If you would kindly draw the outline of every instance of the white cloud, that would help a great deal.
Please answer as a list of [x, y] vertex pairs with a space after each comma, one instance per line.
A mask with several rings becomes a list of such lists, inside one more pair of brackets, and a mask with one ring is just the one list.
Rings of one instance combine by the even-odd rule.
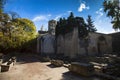
[[47, 16], [51, 17], [53, 15], [49, 14]]
[[[112, 26], [110, 18], [106, 17], [107, 16], [102, 13], [102, 16], [101, 13], [99, 15], [98, 13], [100, 12], [97, 13], [98, 15], [96, 15], [94, 22], [94, 24], [98, 31], [97, 32], [104, 33], [108, 34], [106, 33], [111, 33], [115, 32], [113, 28], [112, 27]], [[101, 11], [103, 10], [103, 9], [102, 8], [97, 11]]]
[[37, 21], [48, 21], [49, 19], [49, 17], [53, 16], [50, 14], [46, 15], [39, 15], [33, 18], [32, 21], [36, 22]]
[[69, 13], [73, 11], [70, 10], [65, 12], [60, 14], [59, 14], [55, 16], [54, 20], [58, 20], [57, 21], [62, 17], [66, 17], [64, 16], [71, 14]]
[[40, 21], [47, 20], [47, 17], [45, 16], [39, 15], [41, 16], [36, 16], [35, 19], [34, 17], [32, 21], [36, 22], [34, 21]]
[[60, 20], [58, 19], [62, 17], [62, 15], [58, 15], [53, 19], [56, 20]]
[[43, 29], [43, 30], [47, 30], [48, 24], [48, 22], [52, 16], [51, 14], [45, 14], [43, 15], [39, 15], [34, 17], [32, 20], [35, 24], [38, 32], [39, 29], [40, 31], [42, 24], [44, 26]]
[[68, 11], [66, 12], [71, 13], [73, 11]]
[[97, 15], [98, 13], [99, 17], [103, 16], [103, 8], [101, 8], [97, 11], [96, 12]]
[[85, 3], [81, 3], [78, 9], [79, 12], [81, 12], [85, 9], [89, 10], [90, 8], [88, 5], [87, 7]]

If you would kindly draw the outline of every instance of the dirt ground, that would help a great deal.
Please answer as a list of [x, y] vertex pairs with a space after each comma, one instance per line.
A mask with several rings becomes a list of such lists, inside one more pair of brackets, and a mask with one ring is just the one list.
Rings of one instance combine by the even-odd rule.
[[64, 67], [55, 67], [51, 66], [49, 62], [44, 62], [44, 63], [37, 60], [36, 58], [32, 57], [20, 57], [23, 59], [17, 58], [19, 59], [17, 63], [7, 72], [4, 72], [0, 73], [0, 80], [101, 80], [94, 77], [95, 78], [88, 78], [80, 77], [72, 73], [70, 73], [68, 69]]

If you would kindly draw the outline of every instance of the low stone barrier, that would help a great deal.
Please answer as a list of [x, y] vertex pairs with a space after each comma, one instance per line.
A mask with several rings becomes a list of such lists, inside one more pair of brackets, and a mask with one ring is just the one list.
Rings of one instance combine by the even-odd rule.
[[68, 68], [70, 64], [63, 64], [64, 67]]
[[11, 66], [8, 65], [1, 65], [1, 72], [4, 72], [9, 71], [9, 67]]
[[94, 74], [94, 69], [93, 65], [85, 63], [72, 62], [71, 65], [69, 65], [68, 69], [72, 72], [76, 73], [82, 76], [87, 76], [85, 77], [90, 76]]
[[59, 67], [63, 66], [64, 62], [61, 60], [51, 60], [51, 64], [57, 67]]
[[12, 57], [11, 60], [13, 63], [13, 65], [15, 65], [17, 60], [16, 57]]
[[40, 61], [45, 62], [49, 62], [50, 60], [50, 58], [48, 57], [42, 57], [41, 56]]
[[0, 66], [2, 64], [3, 60], [1, 58], [0, 61]]
[[13, 67], [16, 62], [16, 57], [11, 57], [13, 58], [9, 59], [9, 61], [1, 64], [1, 72], [5, 72], [10, 70], [9, 69]]
[[107, 64], [102, 64], [94, 62], [90, 62], [90, 64], [94, 65], [94, 68], [96, 72], [101, 72], [102, 73], [107, 66]]
[[7, 61], [5, 64], [4, 62], [1, 66], [1, 72], [4, 72], [9, 71], [10, 65], [7, 65]]

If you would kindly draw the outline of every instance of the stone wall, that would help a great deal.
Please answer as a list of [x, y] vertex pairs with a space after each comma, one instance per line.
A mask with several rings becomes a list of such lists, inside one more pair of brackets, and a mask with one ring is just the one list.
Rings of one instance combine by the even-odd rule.
[[51, 54], [55, 53], [55, 36], [48, 34], [41, 36], [39, 40], [40, 41], [39, 45], [40, 43], [39, 51], [40, 49], [41, 54], [44, 54], [42, 55], [47, 54]]
[[116, 53], [120, 52], [120, 32], [116, 32], [118, 33], [113, 33], [108, 35], [112, 36], [112, 42], [113, 52], [118, 52]]
[[77, 53], [78, 55], [78, 48], [77, 43], [78, 45], [78, 31], [76, 27], [74, 30], [74, 31], [63, 36], [61, 35], [60, 34], [57, 38], [57, 54], [64, 54], [64, 56], [66, 56], [75, 57], [76, 55]]
[[[98, 33], [89, 33], [88, 39], [87, 43], [86, 41], [81, 39], [81, 41], [78, 37], [78, 29], [76, 28], [75, 27], [73, 31], [74, 32], [68, 33], [65, 35], [64, 36], [60, 35], [57, 37], [57, 52], [55, 53], [60, 54], [64, 54], [64, 56], [69, 56], [70, 58], [74, 58], [79, 56], [82, 55], [92, 55], [90, 56], [95, 55], [102, 55], [106, 53], [112, 52], [112, 45], [111, 47], [112, 43], [112, 37], [110, 35]], [[87, 46], [87, 48], [84, 47]]]
[[[106, 34], [96, 33], [89, 33], [89, 37], [90, 39], [88, 49], [89, 54], [92, 55], [102, 55], [106, 53], [112, 52], [112, 37]], [[102, 40], [102, 38], [103, 38], [103, 39]]]
[[107, 34], [95, 33], [90, 32], [86, 40], [84, 39], [80, 39], [78, 36], [78, 27], [74, 27], [73, 31], [68, 33], [64, 35], [61, 35], [63, 34], [57, 36], [55, 41], [55, 35], [50, 33], [54, 33], [55, 31], [55, 27], [57, 24], [57, 22], [53, 20], [52, 20], [50, 21], [49, 22], [49, 31], [43, 34], [42, 36], [38, 37], [37, 42], [38, 43], [37, 46], [37, 52], [43, 54], [52, 54], [54, 53], [70, 57], [71, 58], [75, 58], [80, 56], [81, 55], [88, 55], [92, 56], [97, 55], [103, 55], [103, 54], [112, 52], [112, 39], [113, 36], [113, 42], [117, 41], [118, 42], [113, 46], [117, 45], [118, 47], [117, 43], [120, 42], [118, 41], [116, 36], [114, 35], [112, 35], [112, 36]]

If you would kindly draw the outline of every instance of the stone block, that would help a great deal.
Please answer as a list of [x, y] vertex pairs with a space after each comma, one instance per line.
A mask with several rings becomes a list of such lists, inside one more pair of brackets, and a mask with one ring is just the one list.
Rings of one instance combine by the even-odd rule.
[[0, 53], [0, 59], [2, 59], [4, 55], [2, 54], [4, 53]]
[[94, 69], [93, 65], [85, 63], [72, 62], [71, 65], [69, 65], [68, 69], [72, 72], [76, 73], [82, 76], [89, 76], [93, 75], [94, 71]]
[[9, 60], [7, 63], [7, 65], [11, 66], [10, 67], [10, 68], [13, 67], [14, 64], [12, 60]]
[[102, 62], [102, 64], [94, 62], [90, 62], [90, 64], [94, 65], [94, 68], [96, 72], [98, 72], [102, 73], [107, 66], [107, 64], [103, 64]]
[[14, 66], [16, 62], [16, 57], [12, 57], [8, 62], [12, 63]]
[[1, 65], [1, 72], [4, 72], [9, 71], [9, 67], [11, 66], [7, 65], [3, 65], [5, 64]]
[[63, 66], [64, 62], [61, 60], [51, 60], [51, 64], [57, 67], [59, 67]]
[[49, 62], [50, 60], [50, 58], [48, 57], [41, 57], [40, 61], [41, 60], [43, 62]]
[[0, 66], [2, 64], [3, 60], [4, 59], [0, 59]]

